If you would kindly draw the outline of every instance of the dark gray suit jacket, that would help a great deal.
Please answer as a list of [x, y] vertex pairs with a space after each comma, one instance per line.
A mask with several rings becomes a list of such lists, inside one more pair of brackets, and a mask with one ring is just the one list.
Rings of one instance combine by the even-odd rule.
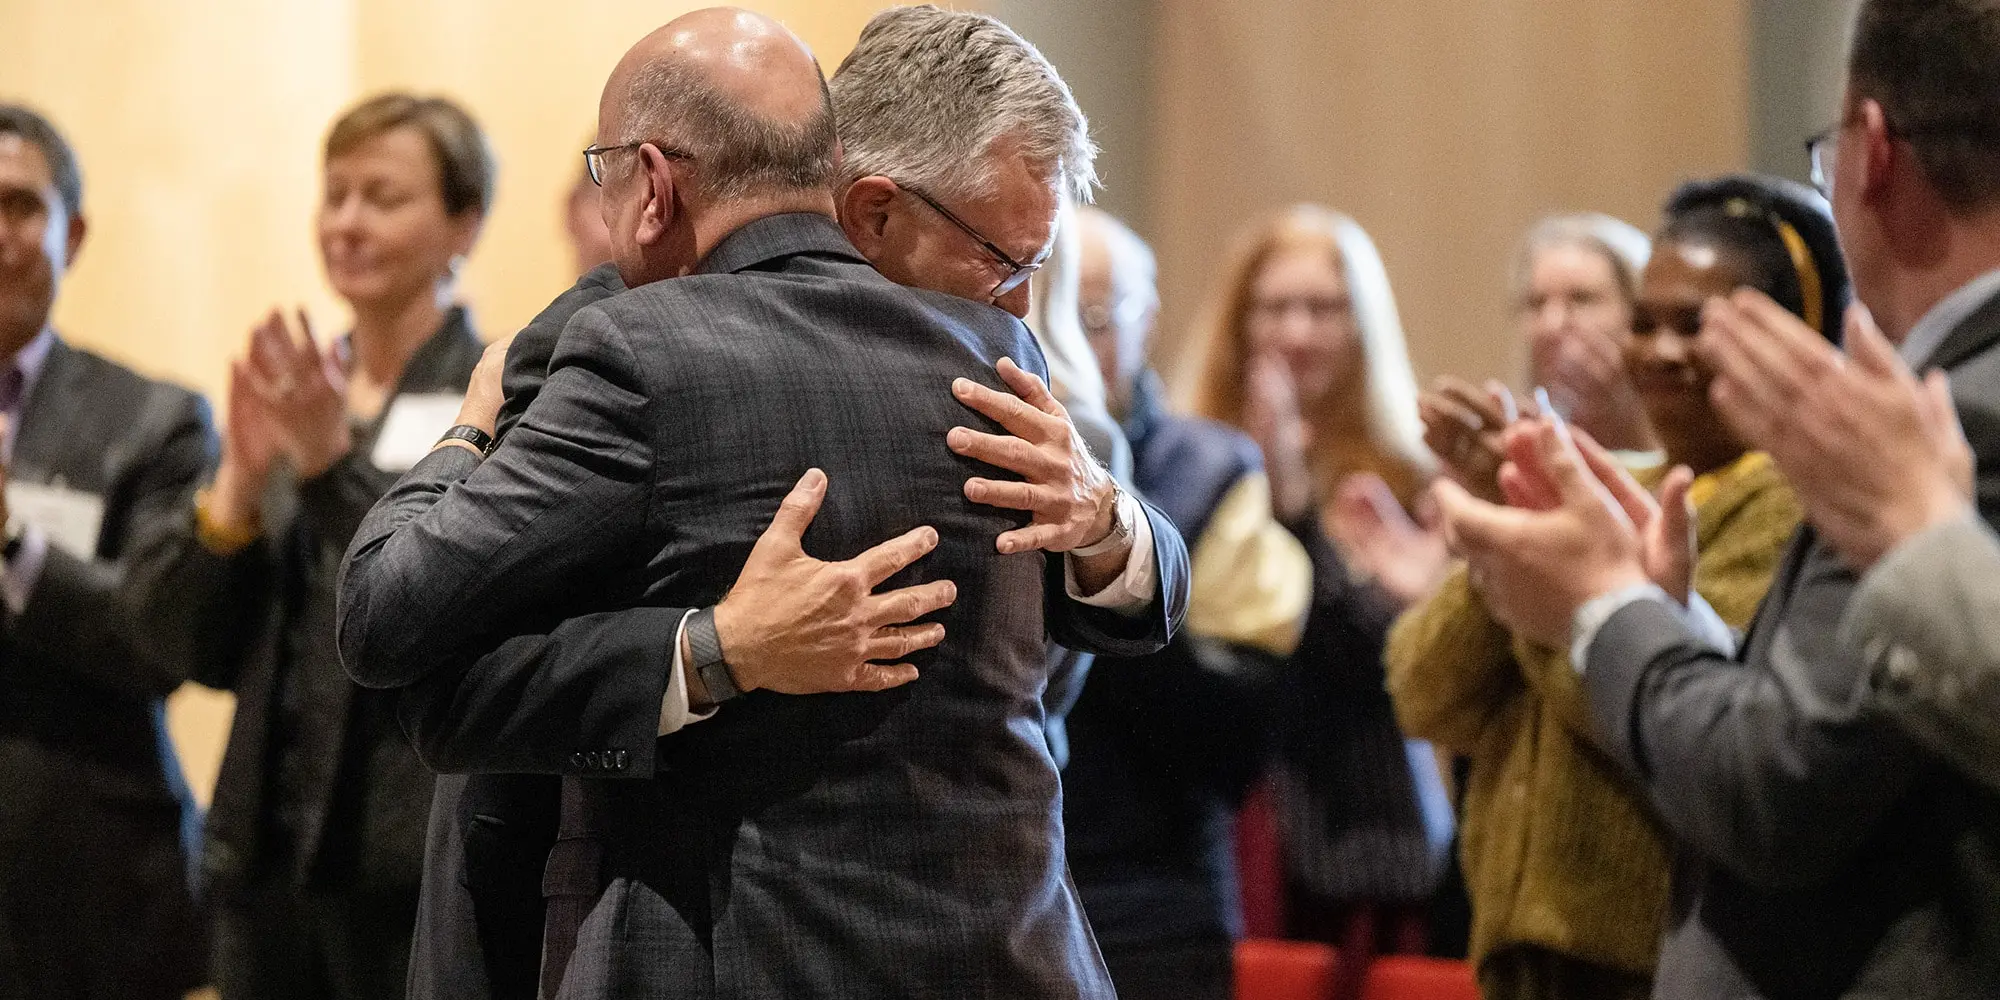
[[[574, 874], [602, 896], [582, 932], [568, 994], [762, 995], [1107, 996], [1108, 986], [1064, 873], [1055, 774], [1042, 733], [1045, 628], [1078, 645], [1137, 652], [1163, 645], [1184, 605], [1187, 557], [1170, 522], [1148, 511], [1165, 546], [1157, 612], [1137, 619], [1053, 601], [1061, 616], [1044, 623], [1044, 586], [1061, 565], [1037, 555], [997, 556], [991, 538], [1023, 518], [965, 502], [961, 482], [979, 468], [941, 445], [949, 426], [981, 422], [947, 392], [957, 374], [996, 384], [991, 365], [1006, 354], [1039, 371], [1041, 356], [1021, 325], [992, 308], [889, 284], [854, 254], [830, 219], [798, 214], [761, 219], [723, 241], [696, 276], [659, 283], [579, 312], [564, 335], [540, 399], [487, 463], [450, 448], [422, 462], [363, 528], [350, 555], [340, 635], [350, 671], [378, 683], [408, 683], [406, 724], [435, 765], [582, 775], [591, 829]], [[938, 526], [945, 543], [889, 586], [948, 576], [960, 585], [944, 646], [916, 658], [925, 679], [894, 693], [796, 698], [755, 692], [708, 721], [655, 741], [672, 635], [684, 610], [718, 600], [798, 474], [817, 464], [834, 484], [805, 545], [819, 558], [841, 559], [921, 522]], [[501, 681], [473, 676], [526, 640], [540, 652]]]
[[185, 677], [183, 665], [162, 654], [145, 606], [159, 562], [147, 556], [148, 539], [173, 519], [213, 457], [216, 443], [205, 402], [185, 389], [144, 378], [105, 359], [56, 341], [21, 415], [9, 474], [16, 483], [62, 484], [103, 500], [103, 517], [93, 553], [80, 558], [52, 544], [22, 615], [0, 615], [0, 998], [17, 988], [34, 997], [176, 997], [205, 979], [205, 946], [190, 889], [190, 858], [198, 814], [164, 729], [162, 701]]
[[[560, 779], [551, 775], [449, 774], [438, 777], [433, 795], [407, 993], [414, 1000], [535, 1000], [544, 930], [543, 877], [558, 831]], [[509, 350], [503, 383], [507, 398], [498, 420], [498, 437], [504, 439], [539, 392], [561, 330], [578, 309], [626, 291], [614, 265], [605, 264], [587, 273], [520, 330]]]
[[[1856, 583], [1854, 575], [1806, 527], [1793, 543], [1736, 658], [1723, 657], [1704, 645], [1673, 610], [1653, 600], [1634, 603], [1608, 620], [1589, 649], [1585, 684], [1608, 749], [1636, 776], [1680, 846], [1656, 990], [1661, 997], [1971, 997], [2000, 992], [2000, 798], [1918, 745], [1863, 704], [1869, 664], [1835, 635]], [[1980, 465], [1979, 503], [1988, 523], [2000, 521], [2000, 298], [1961, 323], [1929, 361], [1950, 372], [1959, 412]]]

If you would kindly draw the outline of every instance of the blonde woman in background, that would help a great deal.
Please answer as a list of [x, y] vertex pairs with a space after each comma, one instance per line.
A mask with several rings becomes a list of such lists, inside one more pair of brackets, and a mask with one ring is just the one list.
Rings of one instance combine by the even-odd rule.
[[1452, 827], [1449, 806], [1431, 749], [1401, 736], [1385, 691], [1381, 656], [1389, 627], [1400, 612], [1430, 590], [1448, 564], [1442, 541], [1433, 532], [1391, 530], [1415, 509], [1432, 473], [1416, 408], [1417, 391], [1399, 316], [1382, 262], [1370, 238], [1354, 220], [1321, 207], [1304, 204], [1282, 211], [1251, 230], [1227, 260], [1217, 294], [1195, 333], [1200, 362], [1192, 380], [1194, 412], [1245, 429], [1264, 450], [1275, 511], [1313, 558], [1314, 592], [1302, 639], [1284, 674], [1274, 782], [1292, 933], [1332, 941], [1343, 950], [1341, 991], [1352, 996], [1370, 956], [1383, 950], [1422, 950], [1425, 902], [1442, 872]]

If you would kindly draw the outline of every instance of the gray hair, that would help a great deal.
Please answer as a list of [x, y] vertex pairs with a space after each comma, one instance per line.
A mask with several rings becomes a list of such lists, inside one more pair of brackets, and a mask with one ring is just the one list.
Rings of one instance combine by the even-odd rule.
[[874, 174], [888, 176], [937, 197], [964, 198], [989, 194], [994, 179], [989, 149], [1003, 138], [1018, 142], [1023, 156], [1067, 197], [1087, 204], [1096, 181], [1094, 162], [1097, 150], [1088, 135], [1087, 120], [1060, 75], [1035, 47], [994, 17], [924, 6], [890, 8], [873, 17], [833, 77], [832, 88], [844, 152], [843, 183]]
[[1536, 256], [1545, 250], [1561, 247], [1577, 247], [1599, 254], [1610, 265], [1623, 298], [1629, 304], [1636, 300], [1638, 280], [1650, 257], [1652, 241], [1645, 233], [1630, 224], [1609, 215], [1593, 212], [1573, 212], [1547, 216], [1537, 222], [1529, 231], [1516, 255], [1512, 284], [1517, 298], [1526, 294]]
[[801, 122], [776, 121], [755, 112], [722, 91], [700, 71], [669, 59], [640, 68], [632, 77], [627, 95], [628, 121], [619, 142], [664, 142], [691, 156], [696, 185], [709, 198], [729, 199], [757, 193], [831, 189], [835, 175], [837, 140], [830, 95], [822, 77], [820, 108]]

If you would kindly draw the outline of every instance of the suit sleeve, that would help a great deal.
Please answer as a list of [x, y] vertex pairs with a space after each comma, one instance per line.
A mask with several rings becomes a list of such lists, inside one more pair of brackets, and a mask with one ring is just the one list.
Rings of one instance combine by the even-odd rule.
[[1842, 646], [1862, 652], [1865, 667], [1857, 697], [1974, 778], [2000, 789], [2000, 586], [2000, 538], [1971, 514], [1923, 532], [1889, 554], [1864, 577], [1841, 625]]
[[1598, 632], [1588, 652], [1585, 688], [1606, 746], [1641, 783], [1664, 822], [1679, 840], [1752, 885], [1778, 890], [1818, 884], [1849, 857], [1901, 797], [1921, 765], [1915, 748], [1900, 731], [1853, 711], [1853, 692], [1864, 667], [1859, 653], [1835, 641], [1834, 629], [1854, 587], [1854, 576], [1821, 546], [1813, 545], [1803, 554], [1782, 611], [1757, 626], [1775, 631], [1754, 644], [1755, 659], [1741, 664], [1718, 654], [1698, 637], [1678, 610], [1660, 601], [1637, 601], [1614, 614]]
[[1046, 613], [1051, 637], [1057, 644], [1082, 652], [1119, 656], [1139, 656], [1156, 652], [1166, 645], [1186, 617], [1191, 581], [1188, 552], [1178, 530], [1165, 514], [1141, 498], [1138, 502], [1151, 530], [1157, 575], [1155, 597], [1138, 615], [1090, 606], [1067, 596], [1064, 555], [1050, 553], [1045, 562]]
[[[631, 346], [600, 309], [580, 311], [561, 337], [543, 391], [494, 454], [482, 462], [462, 448], [439, 449], [414, 466], [360, 525], [343, 567], [336, 632], [343, 663], [357, 682], [372, 688], [405, 688], [401, 712], [422, 754], [455, 770], [573, 771], [568, 761], [583, 749], [620, 749], [650, 757], [668, 671], [642, 672], [592, 646], [579, 656], [561, 628], [539, 634], [519, 634], [569, 605], [582, 581], [611, 580], [641, 569], [653, 476], [648, 397]], [[578, 728], [599, 725], [606, 714], [588, 706], [617, 704], [619, 743], [577, 744]], [[613, 662], [619, 664], [632, 697], [610, 694], [603, 688]], [[670, 629], [653, 656], [669, 655]], [[489, 713], [504, 706], [505, 725]]]
[[686, 608], [636, 607], [568, 618], [546, 631], [511, 636], [461, 670], [449, 667], [432, 672], [400, 692], [397, 710], [404, 730], [424, 763], [438, 773], [572, 774], [587, 770], [578, 755], [593, 754], [600, 763], [589, 772], [598, 777], [651, 777], [665, 684], [671, 671], [673, 643]]
[[[164, 697], [187, 678], [192, 665], [158, 634], [161, 625], [148, 603], [158, 589], [152, 582], [165, 570], [151, 541], [181, 515], [187, 498], [212, 460], [217, 444], [206, 406], [198, 397], [154, 386], [147, 418], [142, 416], [142, 463], [130, 486], [131, 498], [118, 559], [83, 559], [51, 545], [28, 602], [7, 624], [14, 640], [38, 669], [64, 670], [99, 688], [146, 698]], [[154, 434], [143, 433], [149, 427], [161, 428]]]

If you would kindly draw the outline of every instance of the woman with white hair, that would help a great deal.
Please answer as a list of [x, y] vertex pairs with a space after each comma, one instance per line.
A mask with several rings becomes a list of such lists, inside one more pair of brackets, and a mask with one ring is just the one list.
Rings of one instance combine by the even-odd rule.
[[1273, 776], [1293, 932], [1340, 944], [1355, 982], [1376, 951], [1421, 949], [1424, 905], [1442, 872], [1453, 823], [1430, 748], [1401, 736], [1383, 686], [1382, 646], [1395, 615], [1427, 591], [1447, 565], [1442, 541], [1430, 535], [1422, 546], [1397, 546], [1395, 559], [1378, 558], [1390, 547], [1369, 544], [1386, 505], [1399, 517], [1414, 509], [1434, 470], [1416, 413], [1417, 390], [1396, 305], [1379, 254], [1363, 229], [1351, 219], [1320, 206], [1302, 205], [1283, 210], [1252, 229], [1231, 255], [1196, 339], [1202, 354], [1193, 387], [1195, 413], [1242, 428], [1262, 445], [1276, 512], [1313, 558], [1314, 595], [1302, 638], [1281, 680], [1278, 754]]
[[[1600, 213], [1563, 213], [1542, 218], [1530, 228], [1515, 258], [1512, 281], [1519, 330], [1528, 355], [1528, 386], [1544, 388], [1558, 413], [1640, 467], [1658, 464], [1657, 443], [1621, 355], [1631, 337], [1638, 278], [1649, 260], [1651, 243], [1647, 235], [1628, 223]], [[1453, 480], [1498, 503], [1500, 498], [1487, 492], [1502, 461], [1500, 438], [1508, 416], [1497, 384], [1478, 388], [1448, 375], [1420, 397], [1418, 409], [1425, 427], [1425, 440]]]

